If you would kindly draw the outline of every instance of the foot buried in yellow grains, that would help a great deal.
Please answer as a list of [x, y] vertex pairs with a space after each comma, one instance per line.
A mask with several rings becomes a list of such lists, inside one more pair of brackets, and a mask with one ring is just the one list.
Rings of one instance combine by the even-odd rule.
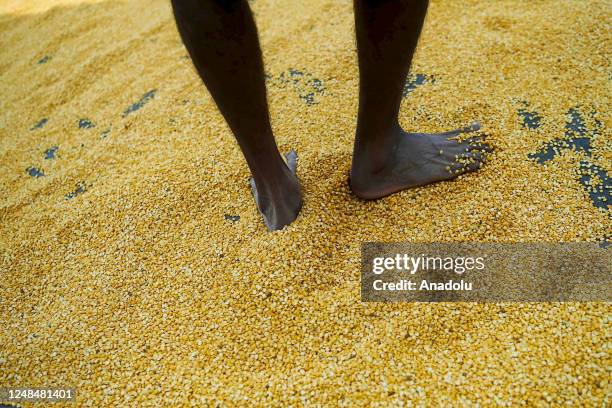
[[302, 206], [302, 198], [300, 188], [300, 184], [296, 174], [297, 166], [297, 154], [293, 149], [285, 155], [287, 171], [282, 179], [275, 180], [266, 186], [257, 187], [254, 179], [250, 178], [250, 186], [259, 211], [262, 214], [266, 227], [271, 231], [279, 230], [294, 221], [297, 217]]

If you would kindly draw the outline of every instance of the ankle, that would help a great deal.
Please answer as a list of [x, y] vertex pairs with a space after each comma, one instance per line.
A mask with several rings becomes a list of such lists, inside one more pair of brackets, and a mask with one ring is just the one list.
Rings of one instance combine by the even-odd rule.
[[284, 197], [295, 193], [299, 193], [299, 181], [296, 176], [291, 171], [283, 161], [277, 170], [277, 171], [264, 174], [258, 173], [253, 175], [257, 189], [260, 194], [273, 200], [280, 200]]
[[259, 158], [252, 163], [248, 163], [253, 178], [258, 186], [262, 188], [273, 185], [280, 181], [287, 179], [290, 172], [280, 155], [273, 155], [275, 156]]
[[[357, 132], [353, 155], [352, 170], [357, 177], [365, 177], [369, 175], [375, 175], [386, 170], [390, 161], [394, 156], [403, 132], [399, 124], [393, 122], [390, 126], [376, 130], [368, 129], [369, 134], [365, 134], [361, 131]], [[373, 133], [377, 137], [372, 137]]]

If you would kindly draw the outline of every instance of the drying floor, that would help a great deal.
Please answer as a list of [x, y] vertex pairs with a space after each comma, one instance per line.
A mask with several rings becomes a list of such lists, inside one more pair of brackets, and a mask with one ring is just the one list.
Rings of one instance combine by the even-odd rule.
[[366, 241], [474, 241], [515, 242], [602, 241], [610, 240], [610, 94], [610, 0], [578, 1], [432, 1], [402, 102], [401, 124], [407, 131], [448, 131], [479, 120], [496, 150], [483, 170], [456, 180], [407, 191], [371, 203], [354, 198], [347, 186], [358, 99], [358, 76], [351, 0], [302, 1], [258, 0], [249, 3], [256, 14], [265, 61], [272, 122], [281, 151], [297, 150], [305, 203], [298, 220], [282, 232], [268, 233], [256, 209], [248, 185], [249, 173], [234, 139], [191, 65], [177, 33], [168, 1], [0, 0], [0, 386], [76, 386], [78, 406], [287, 405], [446, 405], [550, 405], [603, 406], [610, 403], [610, 305], [605, 303], [525, 304], [365, 304], [359, 298], [360, 244]]

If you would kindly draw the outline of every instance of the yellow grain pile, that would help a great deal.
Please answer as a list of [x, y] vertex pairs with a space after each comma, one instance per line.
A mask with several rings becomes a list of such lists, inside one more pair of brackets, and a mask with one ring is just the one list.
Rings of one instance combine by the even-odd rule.
[[359, 298], [360, 243], [364, 241], [598, 241], [610, 236], [611, 224], [607, 201], [612, 159], [610, 144], [610, 1], [465, 1], [432, 1], [402, 108], [401, 123], [409, 131], [444, 131], [480, 120], [497, 152], [482, 170], [454, 181], [407, 191], [372, 203], [352, 197], [347, 185], [357, 106], [358, 75], [351, 0], [252, 1], [264, 50], [273, 124], [281, 150], [297, 149], [305, 203], [298, 220], [284, 231], [268, 233], [250, 195], [247, 168], [227, 127], [194, 71], [177, 34], [168, 1], [1, 0], [0, 13], [0, 386], [72, 386], [78, 389], [78, 406], [171, 406], [215, 404], [396, 405], [410, 399], [417, 405], [554, 405], [565, 403], [600, 406], [610, 393], [610, 305], [597, 304], [362, 304]]

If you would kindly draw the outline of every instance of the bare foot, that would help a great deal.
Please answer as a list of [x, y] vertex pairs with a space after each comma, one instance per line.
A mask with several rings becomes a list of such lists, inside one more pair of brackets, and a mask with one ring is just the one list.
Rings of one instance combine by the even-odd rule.
[[270, 181], [267, 186], [257, 187], [253, 178], [250, 179], [251, 189], [259, 210], [263, 217], [265, 224], [270, 231], [278, 230], [294, 221], [297, 217], [302, 205], [302, 200], [299, 181], [296, 175], [297, 161], [297, 154], [293, 149], [285, 155], [287, 165], [285, 174], [283, 178], [279, 180]]
[[350, 177], [350, 187], [357, 196], [364, 199], [377, 199], [402, 190], [436, 182], [455, 178], [461, 174], [479, 169], [485, 161], [485, 155], [493, 149], [483, 142], [483, 136], [475, 136], [464, 141], [452, 140], [457, 136], [478, 131], [481, 126], [476, 122], [469, 127], [448, 132], [435, 134], [407, 133], [398, 126], [390, 137], [392, 141], [388, 160], [381, 166], [374, 168], [365, 157], [354, 157]]

